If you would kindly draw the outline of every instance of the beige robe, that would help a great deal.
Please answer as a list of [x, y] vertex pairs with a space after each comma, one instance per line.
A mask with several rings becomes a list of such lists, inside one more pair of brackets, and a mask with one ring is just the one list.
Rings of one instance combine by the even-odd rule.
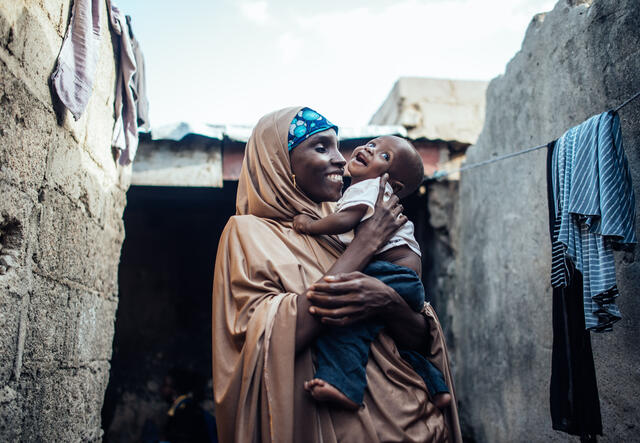
[[[296, 299], [312, 283], [320, 278], [342, 252], [342, 246], [332, 236], [317, 237], [297, 234], [292, 228], [291, 218], [300, 212], [319, 217], [332, 213], [333, 204], [315, 204], [293, 186], [287, 146], [287, 131], [294, 114], [301, 108], [289, 108], [264, 116], [256, 126], [247, 145], [238, 190], [237, 215], [230, 219], [221, 236], [216, 261], [213, 294], [213, 377], [219, 438], [221, 442], [308, 442], [312, 443], [355, 442], [462, 442], [455, 403], [443, 413], [432, 404], [423, 381], [400, 356], [392, 339], [383, 331], [372, 345], [367, 370], [367, 387], [362, 408], [356, 412], [332, 408], [315, 402], [303, 388], [303, 382], [313, 377], [312, 348], [295, 355]], [[425, 306], [424, 314], [430, 321], [431, 348], [425, 350], [429, 359], [442, 370], [455, 398], [444, 337], [435, 313], [430, 306]]]

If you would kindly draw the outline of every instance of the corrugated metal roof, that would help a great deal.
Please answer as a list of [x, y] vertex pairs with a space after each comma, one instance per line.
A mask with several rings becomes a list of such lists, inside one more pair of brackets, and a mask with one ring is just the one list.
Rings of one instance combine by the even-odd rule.
[[[253, 128], [252, 126], [244, 125], [213, 124], [200, 122], [179, 122], [165, 125], [152, 128], [150, 132], [152, 140], [168, 140], [179, 141], [188, 135], [198, 135], [222, 141], [225, 138], [243, 143], [248, 140]], [[404, 127], [396, 125], [369, 125], [358, 127], [340, 127], [339, 132], [339, 139], [344, 140], [365, 138], [383, 135], [397, 135], [407, 137], [407, 132]]]

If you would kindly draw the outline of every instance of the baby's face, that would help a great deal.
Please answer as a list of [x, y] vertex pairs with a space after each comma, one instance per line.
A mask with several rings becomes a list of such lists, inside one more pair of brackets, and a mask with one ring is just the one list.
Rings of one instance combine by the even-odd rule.
[[349, 161], [346, 165], [351, 177], [361, 179], [370, 179], [379, 177], [389, 171], [394, 160], [398, 155], [398, 145], [392, 137], [379, 137], [355, 148]]

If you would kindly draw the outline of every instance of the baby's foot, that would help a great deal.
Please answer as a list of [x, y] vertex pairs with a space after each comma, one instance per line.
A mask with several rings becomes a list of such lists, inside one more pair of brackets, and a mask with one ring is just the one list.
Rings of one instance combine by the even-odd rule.
[[351, 410], [357, 410], [360, 406], [345, 396], [342, 392], [332, 385], [319, 378], [315, 378], [304, 383], [304, 388], [312, 395], [315, 400], [323, 402], [330, 402]]
[[442, 393], [438, 393], [433, 396], [433, 402], [439, 409], [443, 409], [449, 406], [451, 402], [452, 398], [451, 394], [446, 392], [440, 392]]

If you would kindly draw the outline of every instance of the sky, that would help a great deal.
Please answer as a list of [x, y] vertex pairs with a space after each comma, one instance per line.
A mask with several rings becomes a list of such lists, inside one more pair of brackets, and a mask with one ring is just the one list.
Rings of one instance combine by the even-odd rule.
[[133, 31], [144, 52], [152, 127], [182, 121], [252, 125], [264, 114], [283, 107], [297, 105], [308, 106], [320, 112], [336, 124], [346, 126], [365, 126], [388, 95], [397, 79], [404, 76], [480, 80], [489, 80], [503, 73], [507, 63], [519, 50], [528, 25], [535, 14], [552, 10], [555, 0], [332, 0], [295, 2], [290, 0], [255, 1], [231, 0], [198, 1], [194, 0], [168, 1], [114, 0], [115, 5], [132, 18]]

